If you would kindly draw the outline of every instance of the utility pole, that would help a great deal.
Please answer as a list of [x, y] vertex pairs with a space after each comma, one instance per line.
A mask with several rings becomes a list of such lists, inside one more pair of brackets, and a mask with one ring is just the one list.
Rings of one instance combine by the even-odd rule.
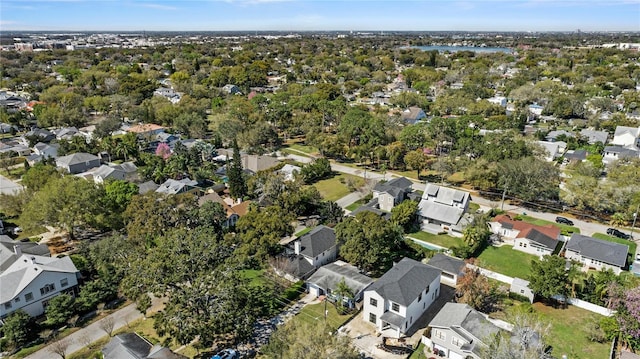
[[508, 187], [509, 186], [505, 186], [504, 190], [503, 191], [501, 203], [501, 210], [504, 210], [504, 203], [506, 194]]

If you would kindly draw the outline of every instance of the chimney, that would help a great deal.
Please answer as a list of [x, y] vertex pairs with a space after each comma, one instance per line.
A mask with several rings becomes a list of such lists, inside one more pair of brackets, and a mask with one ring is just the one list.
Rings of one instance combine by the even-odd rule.
[[299, 241], [295, 241], [294, 244], [294, 250], [296, 255], [300, 254], [301, 250], [301, 242]]
[[19, 245], [14, 245], [14, 252], [17, 257], [18, 255], [18, 257], [22, 255], [21, 246]]

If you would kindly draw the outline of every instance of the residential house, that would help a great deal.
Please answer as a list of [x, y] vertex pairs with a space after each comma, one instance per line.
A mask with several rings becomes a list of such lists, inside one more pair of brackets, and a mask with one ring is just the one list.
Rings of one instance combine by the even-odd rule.
[[102, 350], [102, 357], [105, 359], [186, 359], [187, 357], [173, 352], [168, 348], [158, 344], [154, 345], [136, 333], [124, 333], [113, 336]]
[[287, 181], [294, 181], [296, 175], [300, 173], [301, 169], [299, 166], [297, 166], [289, 164], [285, 164], [278, 172], [282, 174], [284, 176], [284, 180]]
[[96, 129], [96, 125], [90, 125], [85, 127], [79, 128], [78, 135], [83, 136], [87, 142], [90, 142], [93, 138], [94, 133]]
[[85, 172], [92, 168], [99, 167], [100, 165], [100, 160], [97, 156], [87, 153], [76, 153], [65, 156], [59, 157], [56, 160], [56, 167], [63, 169], [72, 174], [76, 174], [80, 173]]
[[469, 220], [463, 217], [469, 206], [470, 196], [468, 192], [458, 190], [436, 185], [431, 183], [427, 183], [419, 205], [419, 210], [418, 214], [424, 230], [431, 232], [436, 232], [445, 231], [460, 237]]
[[317, 268], [328, 263], [335, 261], [337, 254], [337, 245], [335, 231], [331, 228], [321, 225], [320, 225], [304, 235], [294, 242], [294, 255], [300, 255], [315, 268]]
[[488, 102], [502, 107], [506, 107], [507, 105], [507, 98], [503, 96], [495, 96], [487, 99]]
[[404, 258], [390, 269], [364, 292], [363, 313], [364, 320], [375, 325], [378, 332], [385, 336], [397, 338], [410, 331], [414, 325], [440, 294], [440, 282], [441, 270], [408, 258]]
[[462, 359], [480, 359], [484, 350], [488, 348], [487, 342], [493, 336], [499, 333], [500, 329], [492, 323], [481, 313], [475, 310], [466, 304], [460, 303], [446, 303], [429, 324], [427, 331], [427, 338], [423, 338], [431, 348], [445, 358]]
[[617, 160], [628, 158], [640, 158], [640, 150], [624, 147], [617, 145], [614, 146], [605, 146], [603, 153], [603, 160], [602, 160], [605, 165], [608, 165], [612, 163]]
[[378, 198], [378, 206], [380, 210], [389, 212], [394, 207], [405, 199], [408, 193], [412, 192], [412, 182], [404, 177], [400, 177], [384, 182], [379, 182], [374, 186], [373, 193], [373, 198]]
[[269, 156], [251, 155], [243, 154], [241, 160], [243, 169], [248, 170], [255, 174], [256, 173], [262, 171], [267, 170], [279, 164], [280, 162], [277, 158]]
[[[22, 253], [21, 245], [14, 245], [12, 255], [2, 254], [3, 263], [0, 264], [3, 268], [0, 273], [0, 319], [18, 310], [22, 310], [31, 316], [35, 317], [43, 314], [49, 300], [61, 293], [66, 293], [74, 295], [77, 290], [79, 272], [69, 257], [52, 258], [47, 256]], [[27, 251], [34, 251], [34, 248], [26, 248]]]
[[79, 135], [79, 130], [75, 127], [65, 127], [53, 131], [53, 132], [58, 140], [71, 140], [74, 136]]
[[544, 108], [544, 107], [535, 103], [533, 104], [528, 106], [528, 110], [531, 114], [539, 116], [541, 115]]
[[538, 256], [551, 255], [555, 250], [559, 242], [562, 237], [559, 228], [550, 224], [546, 226], [542, 226], [536, 225], [522, 221], [514, 220], [508, 215], [498, 215], [487, 224], [491, 232], [498, 235], [508, 243], [513, 243], [513, 249]]
[[616, 145], [636, 149], [640, 148], [640, 127], [617, 126], [615, 131], [613, 140], [611, 141], [611, 145]]
[[352, 298], [342, 298], [349, 307], [353, 307], [355, 303], [361, 300], [364, 292], [373, 282], [371, 278], [363, 274], [354, 266], [342, 261], [337, 261], [325, 265], [321, 267], [312, 275], [306, 280], [308, 292], [316, 297], [324, 295], [337, 299], [333, 293], [337, 288], [339, 283], [344, 280], [345, 284], [349, 287], [353, 294]]
[[616, 274], [620, 274], [626, 265], [627, 256], [629, 251], [629, 246], [622, 244], [607, 241], [574, 233], [571, 237], [566, 247], [565, 257], [581, 263], [584, 270], [593, 269], [598, 270], [609, 269], [613, 270]]
[[411, 125], [416, 123], [421, 120], [427, 117], [425, 113], [421, 108], [416, 106], [412, 106], [407, 109], [404, 110], [401, 115], [401, 119], [407, 124]]
[[2, 194], [15, 195], [17, 194], [25, 188], [20, 184], [9, 179], [1, 175], [0, 176], [0, 193]]
[[146, 182], [138, 184], [139, 192], [139, 194], [144, 194], [150, 192], [155, 192], [159, 187], [160, 186], [151, 180]]
[[551, 162], [557, 158], [562, 157], [565, 151], [567, 146], [566, 142], [560, 141], [551, 142], [547, 141], [537, 141], [537, 144], [541, 146], [543, 150], [544, 158], [546, 161]]
[[34, 153], [39, 156], [43, 158], [57, 158], [58, 154], [59, 144], [55, 143], [53, 144], [49, 144], [41, 142], [38, 142], [37, 144], [33, 146]]
[[175, 91], [171, 88], [164, 87], [160, 87], [154, 91], [153, 95], [163, 97], [170, 101], [173, 104], [177, 104], [181, 99], [181, 94]]
[[18, 131], [18, 127], [17, 126], [5, 123], [0, 123], [0, 133], [12, 133], [10, 132], [14, 131], [14, 133]]
[[553, 130], [555, 131], [551, 131], [546, 135], [545, 140], [549, 142], [555, 142], [557, 141], [559, 137], [563, 136], [567, 138], [572, 138], [576, 136], [572, 133], [564, 130]]
[[166, 128], [162, 126], [149, 123], [144, 124], [140, 124], [128, 127], [124, 130], [129, 133], [134, 133], [140, 138], [146, 139], [146, 140], [150, 141], [154, 140], [157, 134], [165, 132]]
[[215, 192], [206, 194], [198, 199], [198, 203], [201, 207], [205, 202], [213, 202], [218, 203], [222, 206], [225, 211], [227, 219], [223, 224], [224, 227], [234, 227], [239, 219], [239, 218], [243, 216], [248, 212], [248, 208], [252, 201], [244, 201], [239, 203], [235, 203], [229, 204], [221, 197]]
[[576, 163], [586, 161], [586, 160], [588, 153], [586, 150], [582, 149], [580, 150], [569, 150], [565, 152], [564, 156], [565, 160], [570, 161], [568, 162]]
[[90, 173], [95, 183], [104, 183], [108, 180], [129, 180], [136, 176], [137, 172], [137, 166], [132, 162], [127, 162], [120, 164], [115, 164], [103, 165], [98, 168], [94, 171]]
[[48, 143], [55, 139], [55, 135], [51, 132], [47, 130], [38, 128], [34, 128], [23, 135], [20, 139], [21, 143], [26, 146], [30, 146], [29, 139], [35, 139], [40, 142]]
[[195, 190], [198, 182], [194, 180], [190, 180], [189, 178], [185, 178], [180, 180], [169, 179], [159, 186], [154, 192], [172, 195], [190, 192]]
[[454, 287], [458, 284], [459, 279], [464, 276], [464, 269], [466, 266], [466, 264], [463, 260], [440, 253], [436, 253], [427, 263], [429, 265], [438, 269], [442, 270], [441, 277], [441, 283]]
[[580, 131], [580, 133], [581, 137], [585, 138], [589, 144], [594, 144], [600, 141], [603, 145], [607, 143], [608, 136], [608, 132], [606, 131], [600, 131], [584, 129]]
[[[6, 235], [0, 235], [0, 273], [5, 270], [19, 258], [18, 252], [25, 255], [32, 255], [50, 257], [50, 251], [47, 245], [43, 245], [28, 241], [24, 242], [17, 241]], [[0, 228], [2, 224], [0, 220]]]
[[23, 156], [27, 156], [31, 154], [31, 150], [28, 146], [18, 142], [19, 141], [10, 141], [8, 142], [0, 143], [0, 154], [11, 157]]
[[223, 85], [222, 90], [228, 94], [235, 95], [241, 95], [242, 93], [239, 87], [233, 84], [228, 84], [224, 86]]
[[387, 220], [387, 221], [391, 219], [391, 213], [388, 211], [384, 211], [379, 208], [379, 198], [373, 198], [368, 202], [360, 206], [346, 215], [350, 216], [355, 217], [358, 213], [367, 211], [372, 212], [379, 216], [382, 219]]

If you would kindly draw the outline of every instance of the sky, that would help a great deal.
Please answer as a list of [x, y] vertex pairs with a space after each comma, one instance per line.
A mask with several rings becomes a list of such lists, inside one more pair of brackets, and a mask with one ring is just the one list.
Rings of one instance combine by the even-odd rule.
[[399, 0], [395, 1], [371, 0], [38, 0], [0, 0], [0, 31], [21, 30], [76, 31], [260, 31], [366, 30], [381, 31], [399, 30], [404, 31], [576, 31], [640, 31], [640, 0]]

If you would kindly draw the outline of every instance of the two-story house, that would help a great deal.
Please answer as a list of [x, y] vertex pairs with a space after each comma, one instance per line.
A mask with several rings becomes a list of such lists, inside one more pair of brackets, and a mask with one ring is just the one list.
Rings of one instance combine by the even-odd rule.
[[386, 182], [378, 182], [375, 186], [372, 193], [374, 198], [378, 198], [378, 206], [380, 210], [389, 212], [396, 205], [400, 203], [405, 199], [406, 195], [412, 191], [412, 182], [404, 177], [399, 177]]
[[398, 338], [407, 333], [440, 294], [440, 282], [441, 270], [408, 258], [404, 258], [390, 269], [364, 292], [363, 309], [363, 316], [364, 320], [376, 326], [377, 331], [388, 337]]
[[423, 230], [431, 232], [436, 231], [445, 231], [456, 236], [461, 236], [463, 230], [467, 223], [463, 217], [468, 208], [471, 195], [467, 192], [436, 185], [428, 182], [419, 204], [419, 210], [418, 214], [421, 222]]
[[27, 254], [23, 254], [19, 245], [16, 245], [10, 259], [2, 258], [12, 262], [0, 272], [0, 319], [18, 310], [22, 310], [31, 316], [35, 317], [43, 314], [49, 300], [61, 293], [68, 293], [74, 295], [77, 289], [79, 272], [69, 257], [56, 258]]
[[626, 265], [627, 256], [629, 251], [629, 246], [623, 244], [615, 243], [586, 236], [580, 234], [574, 233], [571, 237], [566, 247], [565, 257], [580, 262], [584, 270], [593, 269], [597, 270], [612, 269], [616, 274], [620, 274], [622, 270]]
[[302, 256], [306, 261], [314, 267], [317, 268], [331, 262], [335, 261], [337, 256], [337, 245], [335, 231], [331, 228], [321, 225], [319, 225], [294, 242], [294, 254]]
[[613, 140], [610, 142], [612, 145], [616, 145], [628, 148], [633, 148], [637, 149], [640, 148], [640, 127], [617, 126], [615, 131]]
[[460, 303], [446, 303], [429, 324], [427, 331], [426, 341], [434, 352], [438, 352], [442, 356], [446, 358], [459, 359], [480, 359], [483, 351], [487, 346], [486, 341], [499, 333], [500, 329], [489, 321], [486, 317], [466, 304]]

